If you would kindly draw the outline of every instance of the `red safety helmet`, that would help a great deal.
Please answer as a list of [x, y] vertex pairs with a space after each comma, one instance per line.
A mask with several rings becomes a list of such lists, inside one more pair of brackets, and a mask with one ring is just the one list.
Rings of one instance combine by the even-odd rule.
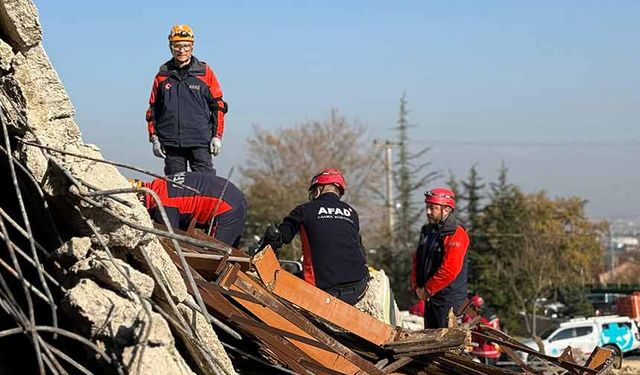
[[330, 168], [324, 170], [312, 178], [309, 188], [309, 192], [317, 185], [322, 185], [333, 184], [341, 189], [342, 194], [344, 194], [346, 187], [346, 182], [342, 173], [339, 169]]
[[484, 300], [481, 296], [477, 295], [475, 295], [471, 298], [471, 302], [476, 308], [480, 308], [484, 304]]
[[435, 188], [430, 190], [425, 193], [425, 203], [437, 204], [451, 207], [453, 210], [455, 207], [455, 195], [452, 191], [445, 188]]

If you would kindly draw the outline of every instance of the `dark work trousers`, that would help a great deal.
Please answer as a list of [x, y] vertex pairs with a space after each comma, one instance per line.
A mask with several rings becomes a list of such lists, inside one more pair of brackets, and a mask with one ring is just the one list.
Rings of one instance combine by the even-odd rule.
[[212, 230], [213, 231], [212, 235], [217, 239], [224, 242], [230, 246], [238, 248], [240, 244], [241, 236], [244, 228], [246, 215], [246, 206], [236, 207], [230, 211], [218, 216], [215, 220]]
[[368, 276], [359, 281], [354, 283], [336, 286], [331, 288], [324, 289], [324, 291], [341, 300], [351, 305], [355, 305], [364, 295], [367, 289], [368, 281], [370, 276], [366, 275]]
[[193, 172], [209, 172], [214, 171], [212, 162], [212, 158], [208, 147], [178, 148], [165, 146], [164, 148], [166, 157], [164, 170], [165, 175], [169, 175], [187, 171], [187, 164]]
[[464, 301], [464, 297], [450, 297], [452, 298], [435, 299], [431, 299], [425, 303], [424, 318], [424, 322], [425, 328], [447, 328], [448, 324], [448, 312], [451, 307], [455, 315]]

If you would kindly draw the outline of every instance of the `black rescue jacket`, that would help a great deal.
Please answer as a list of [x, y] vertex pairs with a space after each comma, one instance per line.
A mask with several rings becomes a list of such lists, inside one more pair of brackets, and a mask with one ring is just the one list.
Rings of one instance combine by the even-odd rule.
[[296, 233], [300, 232], [304, 258], [303, 263], [304, 280], [321, 289], [329, 289], [362, 281], [368, 274], [359, 232], [359, 220], [356, 211], [349, 205], [341, 201], [338, 196], [332, 193], [324, 193], [315, 200], [300, 205], [293, 209], [278, 227], [284, 243], [291, 242]]

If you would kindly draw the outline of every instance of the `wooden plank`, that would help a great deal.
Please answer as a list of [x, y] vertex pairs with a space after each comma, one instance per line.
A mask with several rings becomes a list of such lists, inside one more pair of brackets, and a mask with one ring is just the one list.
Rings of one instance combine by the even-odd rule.
[[272, 249], [268, 247], [253, 257], [252, 262], [260, 278], [271, 292], [291, 303], [323, 319], [376, 345], [381, 345], [393, 341], [395, 334], [394, 327], [388, 325], [321, 290], [282, 269]]
[[406, 365], [412, 361], [413, 361], [413, 358], [409, 357], [401, 357], [382, 369], [383, 373], [386, 374], [390, 374], [397, 370], [398, 370]]
[[[262, 305], [252, 307], [251, 311], [255, 313], [258, 309], [273, 315], [271, 318], [279, 322], [280, 324], [285, 323], [289, 330], [298, 331], [292, 333], [312, 338], [325, 345], [334, 351], [333, 356], [334, 365], [328, 366], [321, 359], [315, 358], [322, 364], [334, 370], [345, 373], [354, 374], [361, 370], [374, 375], [378, 374], [382, 375], [382, 372], [371, 363], [365, 360], [321, 330], [299, 313], [289, 308], [255, 281], [243, 272], [239, 272], [233, 286], [251, 295], [259, 301]], [[315, 351], [321, 351], [322, 349], [311, 347], [307, 345], [307, 349], [311, 348]], [[273, 325], [269, 322], [265, 321], [266, 324]], [[288, 329], [280, 326], [281, 329]], [[301, 346], [306, 344], [299, 343]], [[293, 340], [294, 344], [298, 342]]]
[[[278, 361], [293, 370], [299, 373], [305, 373], [306, 371], [304, 363], [314, 363], [318, 366], [322, 366], [298, 348], [283, 338], [252, 326], [243, 325], [240, 328], [246, 333], [254, 337], [261, 342], [263, 346], [273, 353]], [[198, 273], [192, 270], [195, 280], [204, 302], [208, 308], [215, 312], [217, 316], [228, 318], [238, 317], [246, 319], [254, 319], [227, 300], [216, 288], [217, 287], [203, 279]], [[172, 246], [164, 247], [176, 266], [182, 272], [180, 261]], [[187, 283], [188, 290], [191, 294], [190, 285]]]
[[[196, 270], [207, 280], [214, 280], [216, 271], [222, 262], [219, 260], [212, 259], [186, 258], [187, 263]], [[230, 257], [248, 257], [248, 255], [242, 251], [232, 248], [224, 243], [197, 230], [195, 230], [193, 237], [200, 240], [212, 242], [218, 246], [225, 247], [231, 249]], [[211, 254], [213, 253], [223, 255], [222, 253], [206, 250], [197, 246], [185, 243], [178, 240], [182, 249], [185, 253], [206, 254]], [[158, 238], [163, 245], [167, 246], [173, 250], [172, 240], [168, 238], [159, 236]], [[249, 270], [250, 263], [239, 263], [243, 271]], [[167, 230], [166, 226], [158, 223], [154, 223], [154, 227], [163, 230]], [[175, 234], [190, 235], [186, 232], [174, 229]]]
[[613, 352], [609, 350], [600, 347], [596, 347], [586, 362], [584, 366], [593, 369], [598, 370], [600, 374], [601, 371], [611, 367], [613, 364]]
[[[329, 350], [316, 347], [316, 345], [310, 345], [287, 337], [288, 341], [299, 349], [309, 357], [323, 366], [343, 374], [354, 374], [358, 372], [359, 368], [339, 355]], [[260, 304], [237, 297], [231, 297], [237, 302], [252, 313], [258, 319], [268, 325], [317, 342], [313, 336], [307, 333], [272, 310]], [[232, 284], [229, 289], [236, 292], [247, 293], [237, 286]]]

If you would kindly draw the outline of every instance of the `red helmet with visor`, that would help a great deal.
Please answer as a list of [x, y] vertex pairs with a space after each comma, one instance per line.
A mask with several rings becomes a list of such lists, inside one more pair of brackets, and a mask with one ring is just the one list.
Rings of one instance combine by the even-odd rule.
[[455, 194], [451, 190], [444, 188], [435, 188], [430, 190], [425, 193], [425, 203], [436, 204], [452, 207], [450, 208], [455, 209]]

